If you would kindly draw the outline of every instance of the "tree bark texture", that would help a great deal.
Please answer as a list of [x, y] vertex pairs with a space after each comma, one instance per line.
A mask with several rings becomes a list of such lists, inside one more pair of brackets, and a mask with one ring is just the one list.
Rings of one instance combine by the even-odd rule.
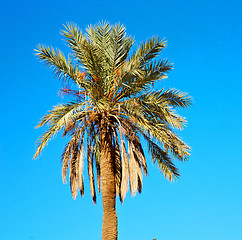
[[110, 132], [105, 129], [101, 129], [101, 154], [100, 159], [101, 181], [101, 187], [103, 207], [103, 217], [102, 236], [102, 240], [117, 240], [117, 225], [116, 202], [116, 195], [114, 167], [114, 161], [112, 158], [112, 141]]

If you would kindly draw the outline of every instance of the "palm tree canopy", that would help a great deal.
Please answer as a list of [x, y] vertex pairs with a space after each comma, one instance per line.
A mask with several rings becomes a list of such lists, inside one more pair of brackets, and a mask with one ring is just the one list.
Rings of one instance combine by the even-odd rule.
[[190, 147], [179, 138], [175, 131], [184, 127], [186, 123], [185, 119], [177, 114], [175, 109], [188, 107], [191, 103], [191, 98], [185, 93], [172, 89], [154, 90], [154, 83], [166, 77], [168, 72], [172, 69], [172, 64], [165, 59], [161, 60], [157, 58], [167, 45], [163, 38], [154, 37], [139, 45], [136, 51], [131, 54], [131, 48], [134, 43], [134, 39], [127, 35], [124, 26], [117, 24], [113, 26], [105, 22], [87, 28], [85, 35], [75, 24], [67, 24], [62, 34], [71, 50], [71, 54], [66, 58], [62, 52], [53, 48], [39, 45], [36, 51], [37, 57], [51, 67], [58, 78], [62, 80], [64, 88], [60, 91], [64, 94], [73, 96], [73, 100], [67, 103], [57, 105], [43, 117], [37, 127], [48, 125], [47, 131], [39, 138], [37, 149], [34, 158], [38, 156], [51, 138], [61, 130], [64, 136], [69, 136], [70, 140], [65, 147], [62, 157], [62, 175], [65, 183], [68, 169], [70, 169], [70, 185], [73, 198], [76, 198], [78, 190], [84, 195], [83, 174], [84, 159], [87, 161], [91, 192], [94, 203], [96, 199], [96, 194], [94, 176], [94, 163], [96, 168], [98, 192], [100, 189], [100, 137], [102, 130], [107, 132], [111, 135], [112, 155], [115, 173], [116, 194], [123, 200], [130, 186], [131, 194], [135, 195], [137, 191], [142, 192], [142, 173], [147, 174], [146, 160], [141, 141], [146, 142], [153, 161], [160, 169], [166, 178], [172, 181], [179, 177], [178, 169], [174, 166], [174, 158], [184, 162], [189, 157]]

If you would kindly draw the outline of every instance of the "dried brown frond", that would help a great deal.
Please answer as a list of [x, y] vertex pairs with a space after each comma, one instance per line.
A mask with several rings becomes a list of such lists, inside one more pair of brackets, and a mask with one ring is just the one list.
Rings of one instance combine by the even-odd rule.
[[70, 176], [70, 183], [71, 191], [73, 199], [76, 199], [77, 195], [77, 186], [76, 175], [72, 174]]
[[71, 140], [66, 146], [62, 155], [62, 177], [63, 183], [64, 183], [68, 182], [66, 181], [67, 171], [69, 166], [69, 162], [71, 157], [72, 151], [72, 149]]
[[113, 145], [113, 149], [114, 167], [115, 175], [116, 193], [119, 197], [120, 195], [120, 191], [122, 175], [122, 167], [120, 151], [119, 146], [118, 138], [116, 132], [114, 132]]
[[88, 142], [87, 147], [87, 152], [88, 168], [89, 180], [91, 193], [92, 197], [93, 203], [96, 204], [96, 195], [94, 179], [93, 162], [93, 158], [92, 156], [90, 142]]
[[135, 156], [136, 156], [136, 160], [140, 166], [143, 170], [145, 174], [146, 177], [147, 175], [147, 166], [145, 157], [143, 149], [141, 144], [138, 138], [136, 138], [132, 143], [133, 148]]
[[101, 175], [100, 168], [100, 164], [96, 161], [97, 176], [97, 180], [98, 190], [99, 195], [100, 194], [101, 186]]
[[128, 146], [129, 160], [129, 171], [130, 181], [130, 185], [131, 195], [134, 196], [136, 195], [136, 192], [138, 188], [138, 180], [137, 167], [137, 163], [135, 159], [132, 146], [132, 142], [128, 142]]
[[84, 194], [84, 190], [83, 175], [84, 158], [84, 147], [82, 142], [78, 152], [77, 159], [77, 171], [76, 169], [77, 174], [77, 178], [78, 188], [80, 191], [81, 196], [85, 195]]
[[64, 129], [62, 136], [64, 137], [65, 136], [69, 133], [69, 135], [71, 131], [72, 133], [75, 128], [76, 124], [77, 123], [71, 120], [67, 122]]
[[129, 188], [129, 165], [128, 158], [125, 146], [123, 139], [121, 139], [121, 147], [122, 165], [122, 173], [121, 188], [121, 192], [120, 197], [121, 195], [121, 201], [123, 201]]
[[65, 88], [60, 89], [59, 93], [61, 97], [64, 97], [66, 95], [72, 95], [79, 98], [83, 100], [85, 97], [86, 91], [79, 91], [71, 89], [67, 87], [63, 87]]
[[78, 148], [80, 135], [78, 134], [79, 132], [73, 136], [73, 147], [71, 160], [70, 165], [70, 183], [72, 195], [72, 196], [75, 200], [77, 196], [78, 185], [77, 180], [77, 162]]
[[139, 155], [142, 155], [140, 151], [138, 150], [140, 149], [135, 148], [134, 144], [131, 141], [131, 144], [132, 148], [135, 161], [135, 165], [137, 174], [137, 180], [138, 188], [137, 188], [139, 192], [140, 193], [141, 193], [143, 184], [143, 177], [141, 169], [142, 169], [142, 162], [140, 160]]

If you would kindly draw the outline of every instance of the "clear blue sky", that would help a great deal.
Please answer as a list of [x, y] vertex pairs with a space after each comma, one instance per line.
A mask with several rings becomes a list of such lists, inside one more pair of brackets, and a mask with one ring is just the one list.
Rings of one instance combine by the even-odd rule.
[[194, 99], [194, 106], [179, 113], [187, 117], [188, 127], [180, 134], [192, 148], [192, 154], [188, 163], [178, 164], [182, 178], [177, 183], [171, 183], [164, 179], [157, 168], [149, 162], [149, 176], [145, 178], [143, 192], [132, 199], [129, 193], [123, 204], [117, 203], [119, 240], [152, 240], [153, 238], [175, 240], [242, 240], [242, 188], [242, 145], [241, 141], [242, 131], [242, 103], [241, 99], [242, 79], [242, 16], [242, 4], [241, 0], [219, 1], [210, 0], [196, 1], [189, 0], [179, 1], [121, 1], [117, 2], [105, 1], [54, 1], [50, 0], [34, 1], [3, 1], [0, 11], [1, 32], [0, 45], [1, 107], [0, 130], [0, 240], [70, 240], [101, 239], [102, 209], [100, 196], [95, 207], [92, 203], [87, 180], [85, 186], [85, 196], [74, 201], [71, 197], [68, 185], [62, 185], [60, 157], [65, 141], [59, 137], [52, 141], [37, 160], [32, 160], [35, 150], [35, 142], [45, 129], [33, 129], [45, 112], [63, 100], [56, 95], [61, 84], [51, 75], [51, 71], [38, 61], [34, 55], [34, 48], [40, 43], [53, 46], [68, 51], [59, 33], [66, 22], [75, 22], [83, 29], [90, 24], [94, 24], [101, 20], [107, 20], [111, 23], [122, 22], [127, 28], [127, 32], [135, 38], [137, 43], [155, 35], [167, 38], [168, 46], [162, 55], [174, 63], [174, 69], [160, 86], [173, 87], [189, 93]]

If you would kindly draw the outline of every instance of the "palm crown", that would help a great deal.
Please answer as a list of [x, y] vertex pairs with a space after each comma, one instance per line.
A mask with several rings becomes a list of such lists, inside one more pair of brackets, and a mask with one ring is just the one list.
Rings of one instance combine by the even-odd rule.
[[63, 80], [64, 88], [61, 90], [63, 94], [72, 95], [74, 100], [70, 102], [56, 106], [44, 116], [37, 126], [49, 125], [46, 133], [39, 138], [37, 151], [34, 156], [36, 158], [50, 139], [58, 132], [63, 130], [63, 136], [69, 136], [70, 140], [65, 147], [62, 157], [63, 165], [62, 171], [63, 181], [66, 182], [67, 170], [70, 169], [70, 181], [72, 196], [76, 198], [78, 190], [84, 195], [83, 174], [83, 161], [87, 158], [88, 171], [92, 198], [95, 203], [96, 195], [94, 179], [94, 163], [96, 167], [97, 184], [99, 192], [102, 184], [102, 169], [107, 165], [102, 165], [102, 153], [104, 157], [110, 155], [112, 172], [115, 186], [114, 192], [123, 200], [130, 186], [131, 194], [135, 195], [136, 191], [142, 192], [142, 172], [147, 176], [147, 168], [145, 156], [141, 141], [146, 142], [153, 161], [161, 170], [165, 177], [172, 180], [180, 176], [173, 162], [174, 158], [183, 161], [188, 158], [190, 148], [177, 135], [173, 130], [182, 129], [186, 122], [184, 118], [178, 115], [174, 110], [179, 107], [188, 107], [191, 103], [191, 98], [186, 94], [173, 89], [154, 90], [153, 86], [156, 81], [166, 78], [166, 73], [172, 69], [172, 64], [165, 60], [154, 60], [166, 46], [165, 40], [154, 37], [141, 44], [134, 53], [130, 53], [135, 40], [126, 35], [125, 28], [121, 25], [112, 26], [107, 23], [101, 23], [95, 26], [89, 26], [84, 35], [75, 24], [67, 24], [62, 33], [72, 51], [67, 60], [61, 51], [39, 45], [36, 51], [37, 57], [53, 68], [57, 77]]

